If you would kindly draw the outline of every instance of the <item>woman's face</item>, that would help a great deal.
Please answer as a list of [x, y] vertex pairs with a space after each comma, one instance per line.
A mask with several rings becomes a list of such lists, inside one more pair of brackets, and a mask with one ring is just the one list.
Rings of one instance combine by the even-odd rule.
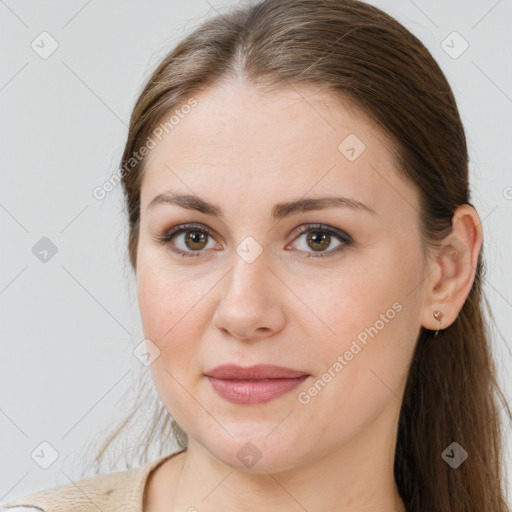
[[[136, 271], [139, 303], [145, 336], [158, 355], [151, 365], [155, 385], [167, 409], [194, 442], [228, 466], [259, 472], [286, 470], [340, 450], [363, 446], [371, 458], [372, 446], [381, 451], [383, 442], [392, 444], [407, 373], [421, 324], [420, 317], [424, 302], [424, 266], [418, 220], [418, 196], [415, 189], [399, 177], [384, 135], [377, 126], [336, 99], [310, 86], [288, 88], [264, 95], [245, 82], [221, 84], [193, 96], [198, 102], [148, 154], [141, 192], [141, 219]], [[211, 380], [207, 375], [224, 363], [241, 366], [272, 365], [298, 370], [306, 378], [255, 383]], [[216, 211], [181, 206], [171, 201], [151, 201], [158, 195], [181, 194], [212, 205]], [[283, 205], [326, 197], [347, 199], [311, 209]], [[156, 240], [174, 228], [194, 224], [164, 243]], [[228, 395], [219, 394], [218, 388], [227, 389]], [[175, 250], [191, 252], [181, 257]]]

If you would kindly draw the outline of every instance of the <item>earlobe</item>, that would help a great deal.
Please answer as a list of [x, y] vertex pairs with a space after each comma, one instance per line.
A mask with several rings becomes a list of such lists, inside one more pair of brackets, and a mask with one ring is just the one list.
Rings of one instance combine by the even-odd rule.
[[463, 306], [474, 282], [477, 264], [483, 240], [483, 234], [480, 219], [474, 208], [469, 205], [465, 204], [458, 207], [454, 213], [451, 232], [442, 242], [434, 264], [440, 271], [431, 273], [432, 278], [427, 281], [424, 308], [422, 314], [422, 324], [425, 328], [438, 331], [449, 326], [454, 322]]

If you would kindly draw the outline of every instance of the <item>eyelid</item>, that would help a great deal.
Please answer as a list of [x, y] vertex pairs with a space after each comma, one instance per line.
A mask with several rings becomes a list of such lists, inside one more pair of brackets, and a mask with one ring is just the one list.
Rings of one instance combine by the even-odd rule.
[[343, 241], [347, 243], [353, 243], [352, 237], [344, 231], [326, 224], [318, 223], [306, 223], [301, 225], [296, 228], [291, 232], [290, 236], [294, 236], [293, 241], [296, 237], [308, 232], [316, 229], [320, 231], [326, 232], [331, 235], [335, 236], [339, 238]]

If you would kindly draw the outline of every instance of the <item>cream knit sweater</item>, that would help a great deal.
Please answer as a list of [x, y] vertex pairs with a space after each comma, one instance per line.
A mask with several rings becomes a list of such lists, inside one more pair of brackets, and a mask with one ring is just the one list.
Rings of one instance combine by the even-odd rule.
[[39, 491], [11, 501], [0, 504], [0, 512], [138, 512], [142, 512], [143, 496], [146, 482], [152, 470], [178, 453], [165, 456], [136, 468], [87, 478], [74, 483], [67, 484]]

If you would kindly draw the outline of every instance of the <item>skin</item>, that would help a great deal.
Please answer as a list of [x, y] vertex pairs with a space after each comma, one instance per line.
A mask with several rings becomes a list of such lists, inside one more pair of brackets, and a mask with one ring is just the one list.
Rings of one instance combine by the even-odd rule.
[[[450, 325], [460, 311], [473, 283], [483, 233], [476, 210], [465, 204], [455, 211], [453, 231], [443, 248], [425, 260], [418, 221], [419, 192], [396, 171], [389, 141], [378, 126], [337, 98], [312, 86], [296, 86], [265, 94], [243, 80], [224, 82], [194, 95], [199, 103], [148, 155], [141, 191], [141, 219], [136, 271], [139, 305], [145, 335], [161, 352], [150, 366], [156, 389], [169, 412], [189, 436], [188, 450], [162, 464], [151, 474], [146, 487], [144, 511], [262, 511], [271, 503], [273, 511], [405, 511], [392, 474], [398, 418], [407, 373], [421, 326], [436, 330], [440, 324], [431, 315], [437, 308], [445, 313], [441, 329]], [[306, 371], [311, 376], [295, 390], [265, 404], [251, 406], [228, 403], [215, 392], [203, 372], [229, 361], [244, 366], [269, 363]], [[366, 327], [372, 326], [396, 303], [402, 307], [366, 344], [307, 405], [300, 402], [297, 394], [309, 390]], [[299, 213], [276, 222], [269, 214], [276, 203], [326, 195], [349, 197], [365, 204], [376, 213], [339, 207]], [[189, 221], [211, 228], [215, 236], [206, 235], [199, 257], [183, 258], [170, 252], [171, 246], [190, 251], [199, 245], [186, 245], [183, 232], [166, 244], [156, 242], [154, 237]], [[146, 211], [154, 196], [168, 190], [195, 195], [222, 208], [224, 219], [169, 204], [159, 204]], [[354, 241], [348, 246], [333, 236], [320, 257], [306, 234], [293, 234], [296, 227], [318, 222], [348, 233]], [[352, 132], [367, 146], [356, 160], [350, 162], [337, 147]], [[248, 235], [254, 238], [264, 251], [249, 264], [235, 250]], [[248, 441], [257, 447], [262, 458], [249, 469], [236, 455]]]

